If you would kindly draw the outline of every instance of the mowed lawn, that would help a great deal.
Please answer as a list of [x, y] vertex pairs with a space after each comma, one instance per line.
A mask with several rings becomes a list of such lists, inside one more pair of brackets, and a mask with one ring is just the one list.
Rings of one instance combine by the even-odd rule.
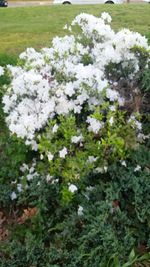
[[113, 20], [112, 24], [115, 29], [120, 29], [126, 27], [132, 30], [137, 31], [145, 35], [150, 39], [150, 5], [146, 4], [124, 4], [120, 5], [92, 5], [52, 6], [34, 7], [12, 8], [0, 8], [0, 54], [3, 55], [5, 54], [10, 55], [17, 55], [21, 52], [28, 47], [33, 47], [39, 49], [42, 47], [49, 46], [53, 37], [57, 35], [62, 36], [66, 34], [66, 31], [62, 29], [66, 23], [69, 24], [76, 15], [82, 12], [85, 12], [99, 16], [101, 12], [105, 11], [110, 13]]

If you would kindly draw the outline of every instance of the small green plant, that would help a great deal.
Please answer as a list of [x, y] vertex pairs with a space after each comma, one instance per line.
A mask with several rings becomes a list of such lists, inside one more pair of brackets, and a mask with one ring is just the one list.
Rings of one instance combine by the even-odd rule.
[[[119, 263], [119, 259], [117, 254], [112, 256], [109, 261], [107, 265], [107, 267], [131, 267], [135, 266], [135, 264], [141, 263], [146, 261], [148, 263], [146, 264], [150, 264], [150, 254], [148, 253], [141, 256], [136, 255], [133, 249], [130, 254], [127, 262], [123, 264], [121, 264]], [[146, 266], [145, 264], [144, 266]], [[148, 266], [150, 265], [146, 265]]]

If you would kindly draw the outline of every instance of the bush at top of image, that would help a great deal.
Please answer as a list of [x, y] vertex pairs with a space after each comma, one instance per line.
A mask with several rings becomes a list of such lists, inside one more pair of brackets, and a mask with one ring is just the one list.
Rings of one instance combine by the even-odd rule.
[[[91, 15], [85, 14], [78, 15], [72, 23], [72, 27], [79, 27], [81, 32], [74, 35], [69, 27], [71, 34], [62, 38], [58, 37], [54, 38], [52, 48], [44, 48], [40, 53], [31, 48], [19, 56], [23, 63], [16, 67], [8, 66], [7, 69], [12, 77], [12, 81], [3, 100], [4, 106], [4, 110], [7, 114], [7, 120], [10, 131], [20, 137], [30, 140], [35, 140], [36, 133], [44, 128], [48, 121], [53, 120], [60, 115], [67, 115], [71, 113], [76, 115], [85, 113], [83, 109], [86, 109], [90, 116], [95, 108], [101, 105], [107, 100], [112, 104], [117, 100], [120, 106], [124, 106], [132, 101], [132, 106], [135, 98], [139, 96], [140, 90], [137, 85], [140, 74], [148, 69], [149, 47], [146, 38], [137, 33], [131, 32], [126, 28], [116, 33], [111, 29], [110, 24], [111, 18], [107, 13], [103, 13], [101, 18], [97, 18]], [[139, 112], [139, 106], [131, 107], [133, 112]], [[88, 115], [84, 119], [88, 119]]]
[[10, 81], [9, 85], [4, 85], [3, 108], [6, 115], [6, 122], [12, 135], [20, 142], [24, 142], [28, 149], [32, 151], [29, 159], [21, 164], [17, 175], [10, 184], [10, 197], [14, 209], [20, 208], [11, 237], [13, 241], [8, 246], [13, 253], [11, 258], [4, 251], [4, 261], [8, 258], [7, 264], [19, 257], [19, 245], [21, 241], [24, 258], [24, 266], [33, 265], [43, 267], [55, 266], [82, 267], [106, 267], [106, 262], [113, 256], [122, 264], [126, 261], [131, 250], [141, 253], [141, 246], [147, 253], [150, 245], [149, 232], [150, 206], [149, 201], [150, 185], [149, 176], [150, 172], [149, 163], [150, 158], [149, 147], [149, 79], [148, 74], [150, 65], [148, 40], [142, 35], [125, 29], [115, 32], [110, 27], [111, 17], [105, 12], [98, 18], [84, 13], [77, 16], [73, 21], [70, 26], [66, 25], [69, 35], [53, 38], [52, 48], [44, 48], [39, 52], [29, 47], [19, 58], [18, 65], [0, 69], [1, 75], [8, 74]]

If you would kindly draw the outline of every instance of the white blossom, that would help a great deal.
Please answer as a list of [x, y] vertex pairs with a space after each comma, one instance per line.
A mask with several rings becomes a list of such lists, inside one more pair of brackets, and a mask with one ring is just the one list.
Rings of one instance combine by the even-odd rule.
[[29, 172], [26, 176], [26, 177], [28, 181], [35, 179], [34, 178], [38, 176], [38, 173], [37, 172], [31, 173]]
[[17, 184], [17, 189], [19, 193], [22, 192], [22, 184]]
[[114, 122], [114, 118], [112, 116], [109, 120], [109, 124], [112, 126]]
[[73, 193], [77, 191], [78, 189], [76, 185], [72, 184], [70, 184], [68, 188], [71, 193]]
[[83, 207], [79, 205], [77, 213], [78, 213], [78, 216], [82, 216], [83, 214]]
[[129, 123], [130, 121], [132, 123], [132, 127], [135, 128], [140, 131], [142, 130], [142, 123], [138, 121], [134, 115], [131, 115], [128, 121]]
[[13, 191], [10, 196], [11, 200], [15, 200], [17, 197], [16, 193]]
[[106, 88], [106, 96], [109, 100], [113, 102], [113, 101], [117, 101], [119, 97], [119, 93], [116, 91], [108, 88], [107, 90]]
[[23, 163], [23, 164], [20, 168], [20, 169], [23, 173], [28, 170], [29, 170], [29, 168], [27, 164]]
[[65, 26], [64, 25], [63, 29], [66, 30], [68, 29], [68, 25], [66, 23]]
[[102, 173], [102, 174], [107, 172], [108, 168], [109, 167], [105, 166], [103, 167], [99, 167], [95, 168], [94, 172], [97, 173]]
[[88, 162], [91, 163], [96, 162], [98, 158], [99, 157], [89, 156], [88, 158]]
[[46, 181], [49, 182], [53, 180], [53, 175], [52, 177], [49, 173], [46, 177]]
[[104, 172], [106, 173], [108, 169], [108, 167], [106, 166], [104, 166]]
[[53, 127], [52, 132], [55, 133], [56, 133], [59, 127], [56, 123]]
[[26, 178], [27, 178], [28, 181], [32, 180], [34, 176], [33, 174], [27, 174]]
[[0, 75], [1, 77], [4, 73], [4, 68], [0, 66]]
[[49, 161], [52, 161], [54, 157], [54, 155], [50, 152], [48, 152], [47, 155]]
[[87, 123], [89, 123], [88, 130], [94, 132], [96, 135], [98, 133], [100, 129], [102, 129], [104, 124], [96, 119], [94, 118], [88, 117], [87, 119]]
[[72, 136], [71, 141], [71, 142], [76, 144], [83, 141], [83, 137], [82, 134], [78, 136]]
[[112, 105], [110, 105], [109, 108], [111, 111], [116, 111], [116, 107]]
[[106, 12], [104, 12], [101, 14], [101, 18], [105, 21], [109, 23], [113, 20], [112, 19], [110, 15]]
[[124, 159], [122, 162], [121, 160], [121, 165], [125, 167], [127, 167], [126, 161]]
[[42, 153], [40, 156], [41, 161], [42, 160], [43, 160], [44, 157]]
[[52, 184], [57, 184], [59, 181], [59, 179], [52, 179], [51, 185]]
[[134, 172], [140, 171], [141, 170], [141, 166], [139, 165], [137, 165], [134, 170]]
[[67, 154], [68, 154], [67, 149], [65, 146], [63, 149], [59, 151], [59, 154], [60, 158], [65, 158]]

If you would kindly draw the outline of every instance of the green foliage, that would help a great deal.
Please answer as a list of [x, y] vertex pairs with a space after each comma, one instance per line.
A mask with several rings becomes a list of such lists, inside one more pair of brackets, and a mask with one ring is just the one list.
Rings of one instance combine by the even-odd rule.
[[146, 92], [150, 92], [150, 65], [149, 68], [148, 68], [144, 71], [142, 77], [141, 75], [141, 80], [142, 90]]
[[[24, 205], [32, 207], [37, 207], [38, 213], [20, 226], [17, 222], [13, 225], [11, 238], [2, 251], [2, 266], [11, 266], [20, 267], [22, 263], [24, 267], [32, 265], [41, 267], [45, 266], [80, 267], [98, 267], [96, 266], [104, 267], [109, 266], [113, 267], [124, 266], [132, 266], [131, 263], [142, 260], [147, 259], [147, 255], [140, 258], [137, 253], [130, 260], [128, 257], [133, 247], [137, 250], [140, 245], [149, 246], [149, 240], [150, 204], [149, 197], [150, 185], [149, 174], [147, 169], [149, 165], [149, 150], [146, 146], [142, 145], [135, 152], [130, 153], [126, 162], [128, 167], [122, 166], [119, 162], [109, 165], [107, 173], [98, 174], [86, 176], [82, 181], [78, 181], [78, 192], [68, 194], [67, 188], [63, 188], [63, 203], [60, 199], [60, 193], [58, 183], [47, 182], [43, 177], [38, 177], [32, 180], [25, 192], [22, 192], [18, 200], [18, 206]], [[134, 166], [140, 163], [143, 172], [133, 172]], [[80, 204], [83, 208], [83, 215], [78, 216], [77, 211]]]

